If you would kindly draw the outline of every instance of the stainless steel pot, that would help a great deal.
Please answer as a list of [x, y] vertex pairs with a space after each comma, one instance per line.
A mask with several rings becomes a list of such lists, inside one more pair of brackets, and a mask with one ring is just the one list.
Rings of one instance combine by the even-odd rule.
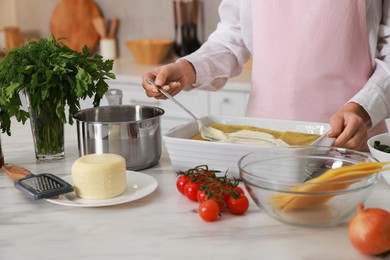
[[164, 110], [158, 107], [146, 106], [116, 105], [114, 106], [105, 106], [81, 110], [73, 116], [77, 122], [78, 144], [80, 156], [95, 153], [111, 153], [118, 154], [124, 157], [126, 161], [126, 167], [130, 170], [140, 170], [152, 167], [157, 164], [161, 156], [161, 150], [162, 142], [161, 138], [160, 117], [164, 114]]

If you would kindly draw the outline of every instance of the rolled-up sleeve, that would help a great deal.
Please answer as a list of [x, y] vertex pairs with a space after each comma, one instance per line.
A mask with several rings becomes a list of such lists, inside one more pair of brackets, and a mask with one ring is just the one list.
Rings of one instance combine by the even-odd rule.
[[365, 85], [362, 90], [357, 93], [349, 102], [355, 102], [361, 105], [369, 114], [372, 122], [372, 127], [373, 127], [383, 120], [390, 117], [390, 0], [384, 0], [382, 6], [382, 18], [379, 26], [375, 61], [374, 68], [374, 72]]
[[[216, 30], [210, 35], [207, 41], [203, 44], [199, 50], [182, 58], [191, 62], [195, 69], [196, 73], [196, 83], [188, 88], [199, 88], [203, 89], [216, 90], [224, 86], [228, 79], [241, 73], [243, 65], [250, 57], [250, 52], [244, 38], [246, 38], [248, 43], [252, 41], [248, 37], [249, 32], [251, 35], [251, 26], [250, 17], [246, 17], [242, 20], [242, 13], [250, 14], [250, 10], [246, 10], [247, 1], [233, 0], [223, 0], [219, 8], [220, 21], [217, 26]], [[246, 35], [243, 36], [243, 28]]]

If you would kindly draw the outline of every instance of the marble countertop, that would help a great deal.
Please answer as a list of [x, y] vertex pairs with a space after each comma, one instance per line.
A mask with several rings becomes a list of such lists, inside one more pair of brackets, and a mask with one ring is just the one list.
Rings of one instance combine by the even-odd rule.
[[[155, 178], [158, 182], [158, 188], [151, 194], [141, 199], [117, 206], [94, 208], [81, 208], [56, 205], [43, 200], [37, 201], [30, 200], [22, 193], [13, 187], [13, 183], [0, 169], [0, 259], [152, 259], [268, 259], [356, 259], [376, 259], [362, 255], [353, 248], [348, 239], [346, 224], [330, 228], [299, 228], [277, 222], [256, 207], [252, 200], [248, 212], [243, 216], [235, 216], [225, 213], [219, 221], [211, 223], [203, 222], [194, 211], [198, 204], [189, 201], [176, 190], [175, 183], [176, 175], [172, 168], [168, 155], [164, 149], [160, 162], [155, 167], [141, 171]], [[70, 174], [71, 166], [78, 157], [76, 126], [66, 126], [66, 159], [54, 162], [36, 162], [34, 154], [29, 122], [23, 125], [14, 122], [12, 128], [12, 137], [2, 134], [2, 146], [6, 162], [23, 166], [35, 173], [50, 172], [62, 177]], [[366, 202], [366, 207], [379, 207], [390, 210], [390, 187], [381, 180]]]

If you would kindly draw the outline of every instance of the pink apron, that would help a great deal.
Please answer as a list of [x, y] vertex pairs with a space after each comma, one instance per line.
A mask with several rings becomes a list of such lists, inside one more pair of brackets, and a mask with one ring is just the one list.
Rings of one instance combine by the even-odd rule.
[[[362, 88], [374, 70], [370, 61], [366, 21], [365, 0], [322, 0], [318, 1], [296, 0], [292, 1], [278, 0], [252, 0], [253, 42], [252, 88], [247, 111], [248, 116], [279, 119], [311, 121], [328, 123], [331, 116]], [[387, 131], [383, 123], [378, 131]]]

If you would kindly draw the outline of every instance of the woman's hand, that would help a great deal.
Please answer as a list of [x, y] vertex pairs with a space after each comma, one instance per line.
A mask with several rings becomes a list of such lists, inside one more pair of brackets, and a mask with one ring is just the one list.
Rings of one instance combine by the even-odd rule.
[[353, 102], [351, 102], [342, 107], [341, 109], [332, 116], [330, 120], [331, 130], [328, 135], [330, 137], [336, 138], [333, 146], [337, 147], [341, 147], [358, 150], [367, 151], [368, 149], [366, 142], [368, 137], [368, 129], [371, 125], [371, 121], [369, 116], [365, 109], [358, 104]]
[[168, 93], [173, 96], [177, 94], [187, 85], [194, 83], [196, 78], [195, 71], [191, 63], [186, 60], [182, 59], [177, 62], [172, 63], [158, 67], [151, 71], [144, 74], [142, 78], [142, 85], [145, 90], [146, 95], [149, 97], [153, 97], [157, 99], [166, 99], [166, 97], [159, 92], [156, 86], [152, 85], [146, 81], [149, 79], [153, 79], [156, 85], [161, 87]]

